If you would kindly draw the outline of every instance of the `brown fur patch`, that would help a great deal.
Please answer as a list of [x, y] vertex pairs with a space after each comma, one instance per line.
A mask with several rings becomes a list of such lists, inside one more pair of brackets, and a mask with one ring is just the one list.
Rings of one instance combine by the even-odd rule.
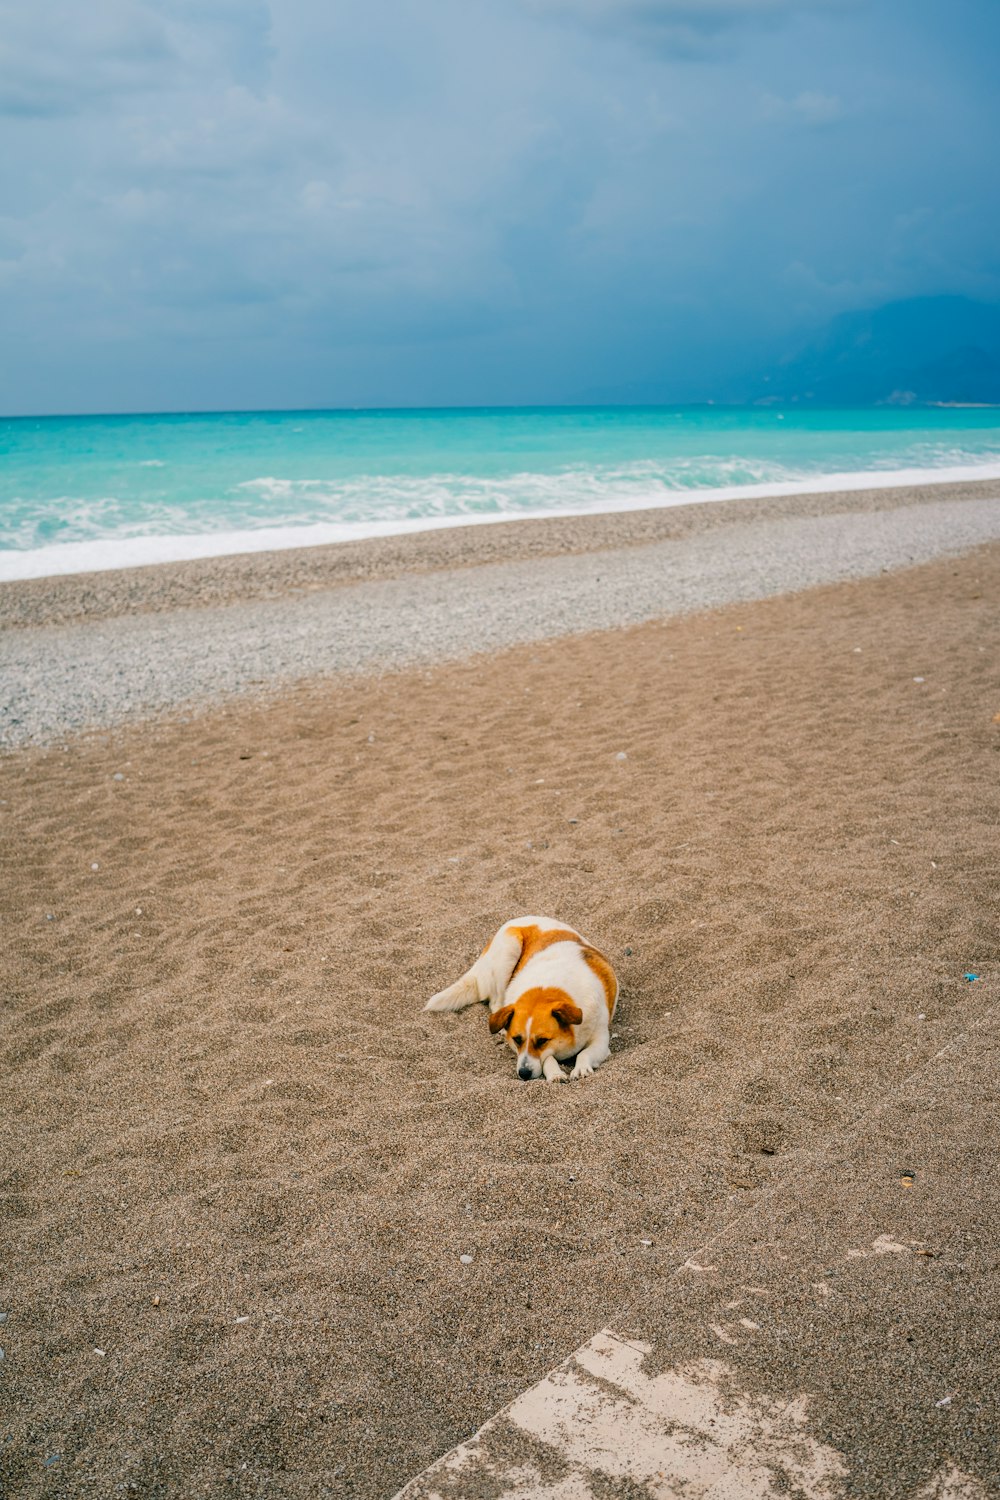
[[580, 935], [568, 929], [556, 928], [544, 930], [533, 924], [522, 928], [512, 927], [508, 931], [520, 938], [522, 943], [522, 950], [513, 971], [514, 975], [535, 955], [555, 943], [566, 941], [580, 942]]
[[582, 952], [583, 959], [601, 981], [605, 994], [605, 999], [608, 1007], [609, 1017], [613, 1017], [617, 999], [618, 987], [617, 979], [609, 962], [598, 950], [584, 945]]
[[553, 1017], [561, 1027], [569, 1028], [581, 1023], [583, 1018], [582, 1008], [568, 1000], [553, 1007], [552, 1013]]

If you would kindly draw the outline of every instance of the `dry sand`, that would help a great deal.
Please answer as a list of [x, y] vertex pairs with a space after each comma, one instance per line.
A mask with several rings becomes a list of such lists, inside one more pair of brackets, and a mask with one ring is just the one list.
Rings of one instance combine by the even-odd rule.
[[[276, 701], [236, 700], [187, 724], [162, 720], [0, 760], [5, 838], [0, 1296], [0, 1473], [10, 1496], [386, 1496], [609, 1320], [629, 1308], [739, 1210], [897, 1086], [997, 997], [1000, 546], [953, 561], [717, 612], [551, 642], [430, 670], [305, 684]], [[419, 1014], [424, 998], [459, 972], [503, 918], [546, 910], [580, 927], [614, 959], [624, 990], [611, 1061], [581, 1086], [520, 1085], [477, 1009], [452, 1018]], [[877, 1495], [886, 1464], [914, 1485], [937, 1470], [921, 1447], [883, 1435], [858, 1493]]]
[[[994, 1002], [971, 1027], [911, 1073], [902, 1087], [812, 1149], [796, 1151], [795, 1172], [780, 1175], [693, 1257], [658, 1279], [639, 1277], [635, 1307], [620, 1309], [613, 1329], [599, 1333], [463, 1443], [405, 1486], [398, 1500], [617, 1500], [780, 1500], [840, 1500], [864, 1494], [883, 1500], [991, 1500], [1000, 1490], [997, 1414], [1000, 1383], [995, 1135], [1000, 1071], [1000, 1007]], [[646, 1240], [646, 1259], [662, 1257], [657, 1240]]]

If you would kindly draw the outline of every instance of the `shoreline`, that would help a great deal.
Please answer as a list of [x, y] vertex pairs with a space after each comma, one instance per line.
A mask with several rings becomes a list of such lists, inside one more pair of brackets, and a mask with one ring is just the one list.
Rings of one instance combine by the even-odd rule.
[[593, 506], [468, 514], [463, 513], [355, 521], [325, 521], [195, 533], [159, 534], [59, 543], [24, 550], [0, 549], [0, 584], [42, 578], [73, 576], [224, 557], [334, 545], [530, 520], [574, 520], [594, 516], [629, 514], [735, 501], [743, 503], [769, 498], [907, 489], [931, 485], [1000, 482], [1000, 462], [947, 467], [829, 472], [794, 480], [708, 487], [697, 490], [661, 490], [649, 495], [608, 501]]
[[[815, 508], [809, 502], [750, 519], [740, 506], [720, 521], [718, 508], [691, 507], [687, 527], [660, 536], [639, 524], [661, 513], [605, 518], [611, 529], [584, 528], [572, 546], [561, 524], [554, 537], [543, 522], [525, 524], [499, 556], [469, 549], [469, 543], [500, 528], [448, 534], [450, 549], [444, 556], [380, 551], [375, 543], [360, 544], [351, 562], [330, 548], [340, 578], [303, 580], [298, 575], [224, 572], [214, 591], [191, 581], [181, 608], [153, 570], [154, 595], [136, 590], [132, 573], [109, 575], [105, 597], [76, 593], [77, 617], [51, 622], [52, 596], [44, 592], [27, 598], [48, 621], [0, 631], [0, 669], [8, 687], [0, 706], [0, 743], [9, 748], [57, 743], [67, 736], [165, 716], [196, 713], [240, 698], [275, 697], [311, 680], [374, 679], [409, 668], [433, 670], [452, 660], [493, 658], [509, 648], [576, 636], [616, 634], [630, 627], [905, 570], [961, 554], [993, 554], [1000, 546], [1000, 504], [993, 489], [986, 495], [929, 494], [923, 503]], [[270, 563], [281, 564], [288, 554], [271, 554]]]
[[492, 563], [574, 555], [694, 537], [742, 523], [850, 513], [868, 514], [951, 501], [1000, 500], [1000, 475], [966, 480], [929, 479], [911, 484], [802, 490], [781, 494], [740, 491], [741, 498], [687, 500], [683, 503], [570, 515], [489, 518], [491, 524], [452, 521], [430, 529], [328, 543], [212, 556], [95, 571], [0, 580], [0, 631], [283, 597], [404, 575], [482, 566]]

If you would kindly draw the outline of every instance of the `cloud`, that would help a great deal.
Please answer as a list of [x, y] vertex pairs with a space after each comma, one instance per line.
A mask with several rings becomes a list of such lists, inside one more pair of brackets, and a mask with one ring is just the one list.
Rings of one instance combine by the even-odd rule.
[[986, 193], [998, 109], [991, 79], [965, 66], [962, 37], [921, 0], [906, 22], [888, 0], [478, 0], [172, 0], [37, 0], [0, 0], [0, 96], [8, 107], [0, 165], [0, 315], [13, 356], [0, 366], [0, 408], [128, 401], [225, 404], [254, 401], [562, 399], [567, 392], [626, 381], [669, 358], [694, 396], [754, 338], [778, 336], [875, 285], [890, 296], [985, 285], [997, 264], [997, 218]]
[[0, 114], [49, 116], [74, 113], [88, 103], [155, 86], [178, 62], [164, 22], [147, 7], [128, 0], [103, 0], [102, 5], [82, 7], [69, 0], [54, 0], [50, 5], [26, 6], [13, 0], [0, 8]]
[[0, 115], [48, 117], [71, 116], [85, 111], [109, 113], [123, 100], [185, 88], [198, 78], [216, 80], [220, 74], [242, 83], [260, 83], [266, 67], [269, 12], [262, 0], [249, 0], [236, 6], [231, 0], [209, 0], [197, 7], [185, 0], [102, 0], [96, 5], [81, 5], [75, 0], [45, 0], [30, 6], [18, 0], [0, 0]]
[[765, 120], [781, 123], [799, 124], [812, 127], [820, 127], [830, 125], [842, 119], [845, 113], [843, 102], [839, 96], [818, 91], [804, 91], [791, 98], [785, 99], [773, 94], [764, 94], [761, 103], [761, 114]]
[[669, 55], [696, 59], [719, 54], [740, 30], [774, 26], [810, 10], [852, 11], [867, 0], [523, 0], [527, 7], [535, 12], [653, 46]]

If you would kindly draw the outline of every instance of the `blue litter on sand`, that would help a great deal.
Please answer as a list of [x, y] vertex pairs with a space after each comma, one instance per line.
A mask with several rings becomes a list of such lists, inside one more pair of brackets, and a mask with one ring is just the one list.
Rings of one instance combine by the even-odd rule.
[[970, 983], [975, 982], [980, 977], [978, 974], [967, 972], [963, 976], [966, 981]]

